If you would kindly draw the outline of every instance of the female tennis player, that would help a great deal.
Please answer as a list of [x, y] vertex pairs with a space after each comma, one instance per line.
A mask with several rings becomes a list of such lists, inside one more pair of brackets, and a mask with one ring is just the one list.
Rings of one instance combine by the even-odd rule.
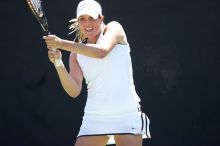
[[[100, 4], [96, 1], [92, 0], [83, 0], [78, 4], [77, 11], [77, 17], [71, 21], [72, 23], [70, 27], [73, 32], [76, 31], [76, 39], [72, 41], [65, 40], [53, 35], [44, 36], [45, 41], [49, 50], [48, 54], [50, 61], [54, 63], [62, 85], [65, 90], [71, 97], [75, 98], [80, 94], [82, 87], [82, 81], [84, 77], [87, 84], [88, 95], [81, 127], [76, 140], [75, 146], [103, 146], [107, 144], [115, 144], [118, 146], [142, 146], [142, 138], [150, 138], [149, 127], [149, 120], [145, 114], [141, 112], [140, 99], [136, 92], [133, 80], [131, 59], [130, 54], [130, 49], [123, 27], [118, 22], [113, 21], [105, 25], [103, 22], [104, 18]], [[61, 53], [59, 50], [55, 51], [51, 49], [53, 48], [71, 52], [69, 60], [69, 73], [63, 64], [61, 58]]]

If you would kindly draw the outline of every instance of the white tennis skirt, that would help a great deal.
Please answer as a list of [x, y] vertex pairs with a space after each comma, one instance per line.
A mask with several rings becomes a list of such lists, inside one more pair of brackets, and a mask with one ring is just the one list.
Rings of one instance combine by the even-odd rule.
[[150, 138], [149, 125], [150, 122], [146, 114], [140, 111], [135, 112], [117, 115], [103, 115], [105, 116], [95, 115], [85, 114], [83, 118], [82, 125], [81, 125], [79, 133], [77, 137], [88, 136], [98, 136], [105, 135], [109, 136], [109, 140], [108, 140], [107, 144], [115, 144], [114, 137], [114, 135], [121, 135], [125, 134], [136, 135], [142, 135], [143, 138]]

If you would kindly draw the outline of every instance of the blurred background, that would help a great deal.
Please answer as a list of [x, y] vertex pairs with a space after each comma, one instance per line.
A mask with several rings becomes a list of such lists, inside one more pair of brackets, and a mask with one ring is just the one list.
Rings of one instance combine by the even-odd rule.
[[[133, 1], [121, 0], [98, 0], [102, 6], [105, 17], [105, 23], [115, 20], [122, 24], [126, 32], [131, 49], [134, 77], [137, 92], [142, 100], [142, 110], [147, 114], [151, 121], [150, 129], [152, 138], [144, 141], [144, 146], [217, 146], [219, 142], [220, 119], [219, 116], [220, 110], [219, 106], [220, 88], [219, 84], [220, 80], [219, 23], [219, 13], [217, 1], [199, 0], [137, 0]], [[80, 96], [76, 99], [70, 98], [64, 91], [60, 83], [54, 67], [49, 61], [47, 55], [47, 49], [42, 37], [44, 35], [39, 25], [29, 10], [24, 0], [19, 0], [15, 1], [2, 1], [0, 12], [1, 19], [0, 60], [0, 146], [73, 146], [80, 127], [87, 94], [85, 82], [83, 85], [83, 90]], [[47, 0], [43, 1], [51, 33], [65, 39], [73, 40], [74, 35], [68, 35], [69, 31], [68, 26], [70, 25], [69, 20], [75, 17], [75, 11], [79, 0]], [[68, 62], [69, 52], [63, 52], [63, 60], [68, 69]]]

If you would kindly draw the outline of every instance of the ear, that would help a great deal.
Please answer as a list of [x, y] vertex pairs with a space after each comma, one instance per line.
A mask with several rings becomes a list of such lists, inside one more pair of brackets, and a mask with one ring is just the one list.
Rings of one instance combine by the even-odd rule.
[[105, 16], [101, 15], [99, 16], [101, 21], [104, 22], [104, 17]]

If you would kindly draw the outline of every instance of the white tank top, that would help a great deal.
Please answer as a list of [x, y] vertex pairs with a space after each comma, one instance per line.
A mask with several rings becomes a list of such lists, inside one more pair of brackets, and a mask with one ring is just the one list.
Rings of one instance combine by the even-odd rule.
[[[133, 75], [131, 59], [130, 54], [130, 49], [129, 45], [125, 45], [117, 44], [112, 50], [105, 58], [101, 59], [93, 58], [78, 54], [77, 55], [77, 60], [82, 70], [85, 80], [87, 84], [87, 89], [88, 95], [86, 105], [84, 110], [85, 114], [106, 115], [121, 114], [129, 112], [135, 112], [139, 106], [140, 99], [136, 93], [134, 84], [133, 79]], [[97, 42], [97, 45], [102, 39], [102, 32]]]

